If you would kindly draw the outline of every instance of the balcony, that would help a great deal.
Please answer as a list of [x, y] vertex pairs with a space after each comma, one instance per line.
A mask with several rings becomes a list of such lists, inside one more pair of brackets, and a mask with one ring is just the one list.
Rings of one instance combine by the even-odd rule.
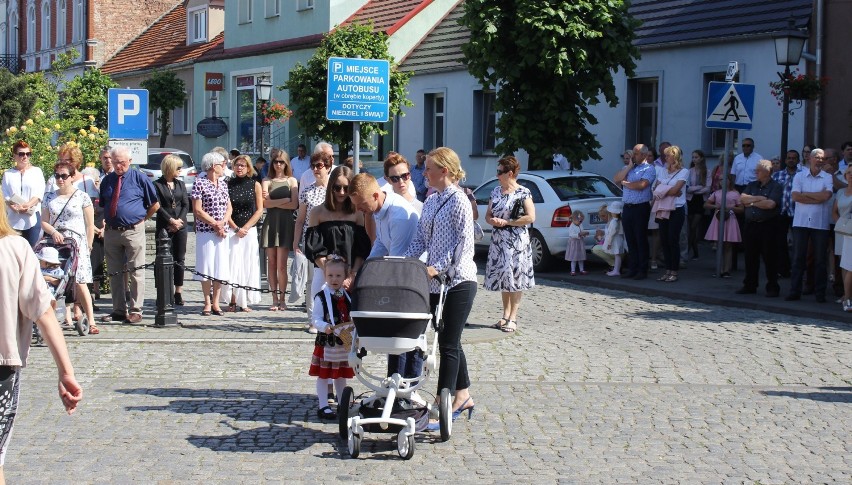
[[15, 75], [20, 73], [20, 57], [16, 55], [0, 55], [0, 68], [5, 68]]

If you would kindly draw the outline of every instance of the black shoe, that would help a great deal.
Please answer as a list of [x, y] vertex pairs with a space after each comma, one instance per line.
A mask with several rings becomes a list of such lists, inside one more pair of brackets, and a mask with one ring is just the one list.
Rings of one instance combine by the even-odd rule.
[[184, 301], [181, 293], [175, 293], [174, 296], [174, 302], [176, 306], [184, 306]]
[[628, 271], [629, 272], [622, 273], [620, 277], [623, 279], [630, 279], [634, 278], [637, 274], [636, 272], [632, 272]]
[[329, 404], [336, 403], [336, 398], [334, 393], [328, 393], [327, 396], [327, 401]]
[[786, 301], [797, 301], [801, 299], [801, 295], [795, 294], [789, 294], [783, 299]]
[[638, 273], [632, 278], [635, 280], [643, 280], [647, 279], [647, 273]]
[[776, 291], [767, 291], [765, 295], [766, 297], [771, 298], [778, 297], [780, 293], [778, 290], [774, 290]]
[[98, 306], [94, 304], [93, 305], [93, 311], [95, 312], [99, 312], [100, 310], [99, 306]]
[[318, 409], [317, 415], [320, 420], [337, 420], [337, 414], [328, 406]]
[[735, 291], [735, 294], [754, 294], [757, 292], [756, 289], [749, 288], [745, 287], [741, 287], [741, 288]]
[[826, 301], [826, 296], [824, 295], [818, 294], [815, 296], [816, 302], [821, 303], [825, 303]]

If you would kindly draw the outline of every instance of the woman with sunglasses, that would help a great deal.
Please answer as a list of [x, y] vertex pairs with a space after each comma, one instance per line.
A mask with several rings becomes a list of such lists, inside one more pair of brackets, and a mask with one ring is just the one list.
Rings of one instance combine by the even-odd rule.
[[[296, 253], [302, 254], [305, 247], [305, 237], [308, 227], [308, 217], [314, 208], [323, 204], [326, 198], [329, 172], [333, 162], [333, 156], [324, 151], [320, 151], [311, 156], [309, 169], [315, 180], [299, 191], [299, 207], [295, 223], [292, 247]], [[317, 329], [310, 324], [313, 307], [313, 297], [317, 292], [306, 295], [305, 302], [308, 321], [306, 327], [310, 333], [316, 333]], [[307, 270], [306, 284], [308, 291], [312, 288], [314, 271]], [[302, 293], [302, 289], [291, 288], [291, 294]], [[324, 280], [322, 276], [319, 280], [321, 286]]]
[[298, 181], [293, 177], [289, 156], [285, 151], [278, 148], [272, 148], [270, 152], [270, 164], [267, 176], [262, 183], [263, 206], [267, 211], [262, 230], [261, 241], [267, 257], [267, 271], [269, 288], [272, 292], [273, 302], [270, 311], [287, 310], [283, 296], [288, 284], [287, 261], [292, 248], [295, 230], [294, 213], [298, 206]]
[[[161, 162], [161, 170], [162, 176], [153, 183], [160, 205], [157, 211], [155, 235], [159, 239], [160, 230], [165, 229], [170, 241], [171, 254], [177, 264], [174, 269], [173, 280], [175, 288], [174, 303], [178, 306], [183, 306], [182, 289], [184, 282], [184, 266], [188, 234], [187, 225], [187, 214], [190, 206], [187, 188], [179, 176], [183, 163], [181, 158], [174, 154], [168, 154]], [[159, 243], [156, 250], [160, 249]]]
[[42, 228], [46, 236], [51, 238], [57, 244], [62, 244], [67, 236], [75, 241], [78, 253], [76, 275], [77, 302], [82, 308], [88, 320], [90, 334], [99, 334], [99, 329], [95, 323], [91, 296], [87, 285], [93, 281], [90, 254], [92, 248], [94, 235], [94, 211], [91, 198], [85, 193], [73, 186], [71, 182], [76, 171], [73, 165], [67, 162], [60, 162], [55, 165], [53, 177], [59, 187], [56, 191], [46, 194], [43, 204], [42, 215]]
[[514, 156], [507, 156], [500, 159], [497, 166], [497, 178], [500, 184], [492, 190], [484, 221], [494, 227], [488, 253], [484, 284], [485, 290], [500, 291], [502, 295], [503, 315], [493, 327], [506, 332], [514, 332], [517, 328], [517, 315], [523, 291], [530, 289], [535, 285], [532, 254], [527, 226], [535, 221], [535, 209], [530, 191], [516, 181], [521, 167]]
[[45, 184], [42, 169], [31, 164], [33, 153], [31, 147], [24, 141], [18, 141], [13, 144], [11, 151], [15, 162], [15, 166], [5, 171], [2, 177], [2, 192], [7, 208], [7, 214], [10, 225], [33, 246], [38, 242], [41, 232], [39, 209], [45, 193]]
[[349, 185], [354, 177], [354, 172], [346, 166], [339, 166], [333, 170], [329, 178], [324, 202], [310, 211], [305, 239], [305, 252], [307, 259], [315, 264], [310, 296], [319, 293], [324, 282], [325, 263], [328, 257], [334, 254], [341, 256], [349, 265], [348, 274], [344, 281], [344, 288], [348, 289], [355, 275], [370, 252], [371, 243], [364, 226], [365, 222], [364, 212], [358, 211], [348, 196]]
[[410, 164], [403, 156], [398, 153], [391, 151], [385, 160], [384, 165], [384, 173], [385, 179], [389, 182], [388, 186], [395, 193], [403, 197], [414, 209], [418, 215], [422, 212], [423, 203], [416, 198], [412, 180], [411, 179]]
[[[250, 157], [246, 155], [237, 155], [232, 162], [233, 176], [227, 182], [228, 190], [232, 211], [227, 222], [232, 232], [229, 238], [229, 249], [231, 282], [241, 285], [256, 288], [260, 288], [260, 269], [257, 263], [259, 249], [256, 225], [263, 213], [263, 200], [261, 184], [255, 179], [255, 172]], [[250, 304], [258, 304], [261, 300], [260, 292], [227, 286], [223, 290], [223, 301], [229, 301], [228, 310], [235, 313], [238, 308], [244, 312], [251, 312]]]

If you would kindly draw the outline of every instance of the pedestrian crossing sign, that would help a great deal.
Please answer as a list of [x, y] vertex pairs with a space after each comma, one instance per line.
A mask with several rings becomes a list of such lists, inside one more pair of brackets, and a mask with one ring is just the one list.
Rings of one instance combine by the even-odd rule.
[[754, 109], [755, 85], [749, 84], [718, 82], [709, 82], [708, 89], [706, 119], [706, 128], [747, 130], [752, 129]]

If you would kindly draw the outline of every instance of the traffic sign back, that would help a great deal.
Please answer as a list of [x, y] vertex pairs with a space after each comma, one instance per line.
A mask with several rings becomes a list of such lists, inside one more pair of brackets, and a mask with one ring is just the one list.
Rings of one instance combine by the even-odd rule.
[[755, 85], [734, 83], [710, 82], [708, 88], [706, 119], [706, 127], [712, 128], [750, 130], [752, 126], [754, 109]]
[[109, 138], [124, 139], [148, 139], [148, 114], [149, 110], [148, 93], [147, 89], [118, 89], [114, 88], [108, 90], [108, 132]]
[[386, 122], [389, 118], [389, 61], [380, 59], [366, 59], [331, 57], [328, 62], [327, 105], [326, 118], [331, 121]]

